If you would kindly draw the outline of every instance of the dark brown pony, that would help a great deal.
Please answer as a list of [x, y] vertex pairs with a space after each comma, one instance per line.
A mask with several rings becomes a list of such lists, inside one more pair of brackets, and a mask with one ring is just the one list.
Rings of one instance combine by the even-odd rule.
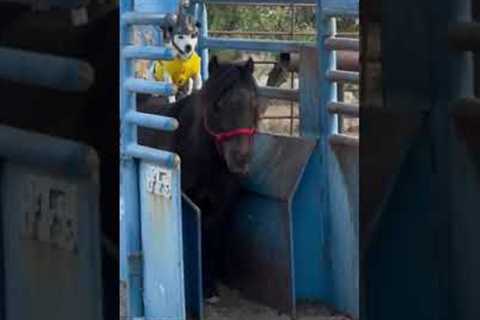
[[222, 243], [222, 230], [231, 206], [240, 190], [239, 179], [248, 174], [249, 164], [253, 146], [252, 141], [258, 119], [258, 101], [256, 81], [253, 76], [254, 63], [250, 58], [247, 62], [232, 64], [220, 64], [214, 56], [209, 65], [209, 78], [205, 83], [203, 89], [171, 105], [165, 105], [157, 98], [151, 98], [139, 104], [139, 111], [174, 117], [179, 121], [179, 128], [174, 133], [166, 133], [145, 129], [139, 129], [139, 143], [145, 145], [171, 151], [179, 154], [182, 160], [182, 190], [202, 209], [202, 239], [204, 282], [204, 294], [208, 299], [216, 294], [216, 285], [220, 271]]

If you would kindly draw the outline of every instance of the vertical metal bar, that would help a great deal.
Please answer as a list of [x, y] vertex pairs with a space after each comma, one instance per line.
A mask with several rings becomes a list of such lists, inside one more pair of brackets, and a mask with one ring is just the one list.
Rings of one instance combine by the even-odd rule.
[[[291, 7], [291, 21], [290, 36], [290, 40], [293, 40], [295, 29], [295, 22], [296, 24], [295, 17], [295, 6], [292, 2]], [[290, 135], [293, 135], [294, 119], [294, 108], [295, 104], [292, 100], [290, 103]], [[291, 75], [291, 89], [294, 89], [295, 75], [295, 74], [292, 70]]]
[[320, 94], [319, 117], [318, 121], [320, 122], [317, 128], [318, 132], [310, 132], [316, 137], [318, 137], [319, 145], [318, 145], [321, 163], [320, 166], [320, 183], [319, 196], [322, 206], [319, 210], [322, 218], [322, 243], [326, 246], [330, 235], [329, 225], [330, 207], [329, 159], [332, 152], [329, 145], [329, 137], [333, 134], [337, 132], [337, 127], [336, 116], [329, 113], [327, 107], [329, 102], [337, 101], [337, 88], [336, 84], [327, 80], [327, 71], [336, 69], [335, 53], [325, 47], [325, 40], [332, 36], [336, 31], [336, 27], [335, 20], [326, 15], [324, 11], [324, 0], [317, 0], [316, 16], [317, 34], [317, 45], [319, 57], [319, 88]]
[[[337, 97], [339, 102], [344, 102], [344, 89], [345, 91], [344, 85], [343, 83], [339, 83], [337, 84], [338, 88], [338, 92], [337, 93], [338, 97]], [[337, 128], [338, 133], [342, 133], [344, 131], [343, 124], [344, 120], [344, 116], [340, 114], [337, 115], [338, 119], [337, 123], [338, 129]]]
[[[200, 12], [201, 22], [202, 28], [200, 34], [200, 41], [198, 42], [202, 43], [204, 39], [208, 38], [208, 15], [207, 8], [205, 3], [201, 3], [203, 4], [200, 4]], [[202, 69], [202, 78], [205, 82], [207, 78], [208, 79], [209, 74], [208, 73], [209, 55], [209, 51], [208, 48], [204, 47], [202, 49], [201, 47]]]
[[127, 315], [130, 317], [143, 317], [142, 288], [141, 277], [131, 269], [132, 265], [129, 265], [129, 258], [140, 255], [141, 250], [139, 213], [138, 198], [138, 170], [136, 161], [132, 158], [128, 158], [124, 156], [126, 145], [137, 140], [136, 126], [125, 121], [125, 115], [131, 110], [135, 110], [134, 99], [135, 95], [128, 91], [123, 89], [123, 83], [128, 77], [132, 75], [132, 62], [124, 57], [121, 50], [130, 43], [131, 35], [128, 25], [124, 24], [121, 19], [123, 13], [133, 11], [134, 4], [132, 0], [121, 0], [120, 5], [120, 120], [120, 154], [121, 158], [120, 173], [121, 180], [120, 191], [120, 208], [121, 238], [121, 280], [127, 284]]

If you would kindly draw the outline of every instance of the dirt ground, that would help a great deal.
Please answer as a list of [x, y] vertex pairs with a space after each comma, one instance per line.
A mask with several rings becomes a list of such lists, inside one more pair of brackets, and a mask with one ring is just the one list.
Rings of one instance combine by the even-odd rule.
[[[221, 286], [220, 291], [221, 298], [219, 302], [215, 304], [205, 304], [204, 315], [205, 313], [205, 320], [292, 320], [289, 316], [280, 314], [276, 311], [268, 307], [250, 301], [243, 298], [238, 291], [229, 289]], [[350, 318], [336, 313], [325, 306], [319, 305], [301, 305], [297, 307], [297, 320], [350, 320]], [[127, 320], [126, 313], [126, 293], [124, 284], [120, 284], [120, 319]]]
[[[220, 291], [221, 298], [219, 303], [213, 304], [205, 304], [205, 320], [280, 320], [290, 320], [291, 318], [286, 315], [281, 315], [276, 311], [268, 307], [254, 303], [243, 298], [237, 291], [229, 289], [221, 286]], [[325, 306], [317, 305], [302, 305], [297, 308], [297, 320], [346, 320], [350, 318], [334, 313]]]

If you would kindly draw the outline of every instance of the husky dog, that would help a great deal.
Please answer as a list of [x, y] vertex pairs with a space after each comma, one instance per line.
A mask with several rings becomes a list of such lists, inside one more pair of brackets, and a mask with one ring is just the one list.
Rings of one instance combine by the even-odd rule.
[[153, 62], [149, 70], [148, 78], [151, 80], [162, 81], [175, 85], [178, 91], [176, 95], [169, 96], [168, 101], [173, 104], [179, 98], [191, 94], [193, 90], [200, 90], [202, 87], [202, 78], [200, 73], [201, 67], [201, 58], [196, 52], [200, 23], [195, 21], [194, 17], [187, 15], [180, 15], [178, 22], [174, 27], [169, 27], [165, 33], [165, 45], [175, 52], [175, 58], [170, 61], [164, 61], [160, 60]]

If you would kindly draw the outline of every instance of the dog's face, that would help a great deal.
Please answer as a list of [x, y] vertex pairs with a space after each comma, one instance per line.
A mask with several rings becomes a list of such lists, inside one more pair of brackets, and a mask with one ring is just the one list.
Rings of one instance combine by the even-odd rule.
[[179, 20], [178, 25], [174, 28], [170, 28], [170, 32], [171, 44], [173, 48], [176, 52], [178, 57], [182, 59], [188, 59], [195, 51], [197, 46], [198, 40], [199, 30], [201, 26], [199, 22], [196, 22], [194, 18], [190, 16], [186, 16]]

